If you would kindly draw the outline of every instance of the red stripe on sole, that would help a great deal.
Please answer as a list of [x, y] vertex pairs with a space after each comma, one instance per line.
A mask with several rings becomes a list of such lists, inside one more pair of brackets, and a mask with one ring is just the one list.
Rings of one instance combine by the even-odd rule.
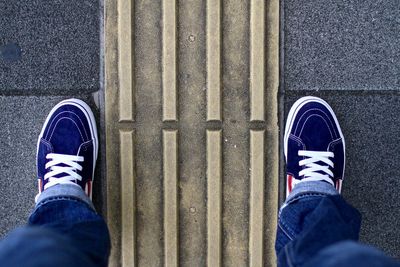
[[287, 190], [287, 196], [292, 190], [293, 176], [289, 175], [287, 175], [287, 186], [288, 184], [287, 188], [288, 192]]
[[38, 187], [40, 194], [43, 190], [42, 180], [40, 177], [38, 180]]
[[88, 192], [87, 193], [91, 200], [92, 196], [92, 183], [93, 182], [89, 181], [87, 183], [87, 190]]

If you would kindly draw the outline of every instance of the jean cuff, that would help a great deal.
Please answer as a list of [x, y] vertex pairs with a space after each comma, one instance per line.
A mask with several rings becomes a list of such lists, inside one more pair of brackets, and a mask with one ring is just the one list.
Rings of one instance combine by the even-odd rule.
[[301, 195], [309, 193], [311, 193], [323, 195], [338, 195], [339, 193], [332, 185], [326, 182], [322, 181], [306, 181], [300, 183], [296, 185], [295, 186], [289, 195], [286, 199], [282, 207], [282, 208], [286, 207], [289, 203], [291, 203], [293, 199], [297, 198]]
[[95, 209], [92, 202], [85, 192], [83, 191], [81, 187], [77, 185], [67, 184], [59, 184], [48, 188], [41, 193], [38, 198], [37, 201], [35, 208], [39, 206], [42, 202], [50, 198], [55, 197], [72, 197], [77, 199], [87, 204], [94, 210], [96, 210]]

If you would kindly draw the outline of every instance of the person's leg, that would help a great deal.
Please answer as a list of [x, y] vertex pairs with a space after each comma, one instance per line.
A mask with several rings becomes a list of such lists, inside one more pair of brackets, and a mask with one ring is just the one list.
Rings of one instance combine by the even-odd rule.
[[6, 266], [107, 266], [110, 244], [108, 229], [103, 218], [96, 213], [91, 201], [92, 191], [92, 184], [98, 150], [98, 146], [96, 125], [92, 111], [84, 102], [76, 99], [70, 99], [61, 102], [54, 107], [48, 116], [38, 139], [37, 156], [37, 161], [39, 192], [35, 200], [37, 204], [29, 219], [28, 226], [13, 232], [0, 243], [0, 262]]
[[[325, 266], [329, 263], [333, 266], [346, 266], [334, 260], [350, 259], [362, 263], [360, 256], [368, 252], [365, 246], [354, 243], [350, 246], [337, 246], [338, 242], [349, 240], [358, 240], [361, 218], [359, 212], [344, 201], [340, 194], [344, 171], [345, 155], [345, 147], [344, 138], [334, 112], [326, 102], [318, 98], [312, 97], [306, 97], [298, 100], [290, 110], [285, 128], [284, 145], [287, 173], [287, 198], [280, 211], [278, 224], [276, 244], [276, 251], [278, 259], [278, 266]], [[385, 262], [386, 258], [380, 253], [370, 254], [377, 261]], [[317, 265], [309, 265], [310, 261], [315, 264], [317, 260]], [[332, 253], [340, 253], [339, 257]]]
[[66, 267], [75, 266], [82, 267], [86, 266], [93, 267], [97, 266], [82, 252], [72, 244], [69, 238], [54, 231], [49, 229], [36, 227], [26, 227], [13, 230], [5, 239], [0, 242], [0, 260], [1, 266], [16, 267], [24, 266], [25, 267], [45, 267], [49, 266]]
[[369, 246], [363, 245], [353, 241], [343, 241], [334, 244], [323, 249], [304, 265], [306, 267], [313, 267], [317, 266], [330, 267], [354, 267], [358, 266], [367, 267], [399, 267], [400, 263], [393, 259], [388, 257], [381, 251]]
[[110, 242], [107, 227], [103, 219], [94, 210], [91, 204], [87, 204], [90, 200], [81, 189], [70, 185], [56, 185], [45, 190], [41, 195], [34, 211], [30, 216], [27, 227], [18, 229], [7, 236], [0, 244], [0, 262], [6, 266], [26, 266], [30, 267], [39, 266], [56, 266], [60, 267], [77, 266], [107, 266], [109, 252], [110, 250]]
[[109, 252], [110, 250], [110, 240], [107, 226], [103, 218], [97, 214], [88, 196], [79, 188], [75, 186], [66, 184], [60, 184], [47, 189], [41, 195], [34, 211], [31, 215], [28, 222], [30, 226], [38, 226], [56, 231], [58, 233], [69, 238], [73, 247], [77, 248], [97, 266], [107, 266]]
[[333, 187], [324, 182], [313, 181], [309, 182], [299, 183], [292, 191], [280, 212], [279, 217], [276, 244], [276, 249], [278, 260], [278, 266], [303, 266], [314, 256], [321, 250], [328, 246], [344, 240], [358, 240], [361, 218], [359, 212], [348, 204], [344, 200], [336, 191]]

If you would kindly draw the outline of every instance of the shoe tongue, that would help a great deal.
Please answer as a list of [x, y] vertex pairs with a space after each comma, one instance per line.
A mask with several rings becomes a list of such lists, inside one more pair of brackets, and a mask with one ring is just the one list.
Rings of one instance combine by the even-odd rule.
[[74, 122], [73, 120], [66, 118], [61, 118], [57, 123], [58, 127], [55, 127], [53, 132], [52, 132], [50, 140], [49, 140], [53, 147], [53, 153], [63, 154], [70, 155], [77, 155], [79, 150], [80, 145], [85, 141], [82, 135], [83, 134], [79, 128]]
[[307, 120], [303, 126], [299, 137], [305, 142], [303, 143], [307, 145], [306, 150], [315, 151], [327, 151], [328, 146], [331, 141], [333, 141], [333, 133], [331, 133], [331, 128], [323, 118], [319, 116], [310, 116]]
[[[64, 173], [59, 173], [59, 174], [52, 176], [55, 178], [60, 178], [68, 175], [70, 174]], [[60, 167], [71, 167], [65, 164], [61, 163], [55, 166]], [[79, 173], [78, 169], [77, 171], [76, 169], [75, 171]]]
[[[314, 171], [314, 173], [320, 173], [318, 174], [326, 175], [327, 173], [323, 171], [319, 170], [321, 171]], [[322, 166], [328, 166], [328, 165], [322, 162], [318, 162], [315, 164], [318, 164]]]
[[68, 147], [63, 148], [62, 146], [60, 147], [54, 147], [53, 153], [59, 154], [72, 155], [78, 155], [78, 150], [74, 148]]

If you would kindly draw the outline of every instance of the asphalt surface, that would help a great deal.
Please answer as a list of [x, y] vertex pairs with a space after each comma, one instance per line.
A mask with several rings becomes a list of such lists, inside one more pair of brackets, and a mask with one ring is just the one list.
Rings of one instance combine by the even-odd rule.
[[[92, 93], [100, 89], [100, 2], [96, 0], [51, 1], [37, 0], [29, 1], [25, 0], [19, 1], [4, 0], [0, 3], [0, 125], [0, 186], [1, 190], [0, 199], [0, 236], [4, 236], [8, 231], [18, 226], [24, 225], [34, 205], [34, 198], [37, 192], [36, 169], [36, 149], [37, 139], [47, 114], [55, 104], [65, 98], [76, 97], [89, 102], [98, 118], [99, 113], [93, 102]], [[104, 186], [101, 179], [96, 179], [94, 186], [94, 204], [102, 211], [102, 194]], [[101, 168], [98, 168], [97, 176], [101, 176]]]
[[19, 1], [4, 0], [0, 2], [0, 94], [52, 94], [80, 94], [99, 90], [100, 66], [100, 18], [100, 6], [98, 0], [47, 1], [41, 0], [23, 0]]
[[[282, 77], [281, 90], [284, 101], [284, 113], [288, 112], [290, 106], [297, 98], [307, 95], [319, 96], [328, 101], [336, 112], [346, 140], [346, 151], [347, 157], [345, 179], [343, 185], [343, 197], [362, 212], [363, 218], [360, 241], [379, 247], [392, 256], [400, 258], [400, 233], [397, 226], [400, 219], [398, 195], [400, 184], [398, 177], [400, 141], [398, 130], [400, 126], [399, 112], [400, 108], [400, 43], [400, 8], [397, 0], [375, 1], [368, 0], [330, 1], [314, 0], [309, 1], [285, 0], [281, 3], [283, 8], [282, 47]], [[284, 127], [283, 119], [280, 127]]]
[[398, 0], [379, 1], [371, 0], [328, 1], [318, 0], [303, 1], [298, 0], [283, 0], [284, 20], [284, 62], [285, 90], [400, 90], [400, 9]]

